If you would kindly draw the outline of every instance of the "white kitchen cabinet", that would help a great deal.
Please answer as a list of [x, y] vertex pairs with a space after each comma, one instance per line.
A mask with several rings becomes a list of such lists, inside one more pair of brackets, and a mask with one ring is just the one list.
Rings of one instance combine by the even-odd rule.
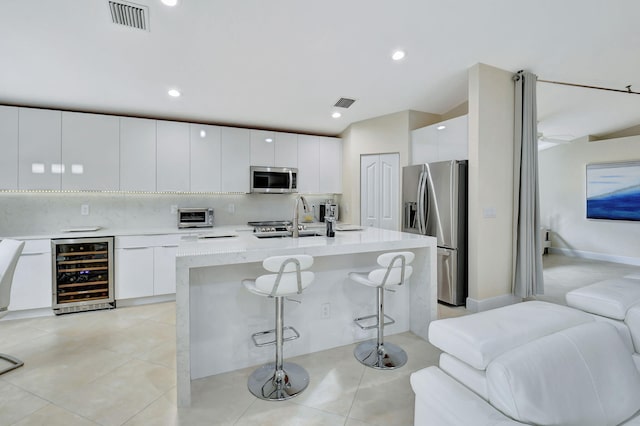
[[157, 125], [156, 143], [157, 151], [156, 188], [158, 192], [188, 192], [190, 189], [190, 133], [189, 124], [185, 123], [165, 121], [158, 120]]
[[250, 166], [272, 167], [275, 166], [275, 146], [276, 144], [274, 132], [261, 130], [250, 130], [251, 145], [250, 152]]
[[303, 193], [320, 193], [320, 183], [319, 179], [320, 167], [319, 163], [320, 147], [319, 137], [306, 135], [298, 135], [298, 171], [297, 180], [298, 192]]
[[468, 159], [468, 117], [465, 115], [411, 131], [411, 164], [420, 164], [439, 161], [456, 160], [461, 160]]
[[64, 167], [61, 162], [61, 129], [62, 115], [61, 111], [29, 108], [19, 108], [19, 133], [18, 178], [19, 189], [26, 190], [61, 190], [61, 177]]
[[342, 142], [340, 138], [323, 137], [319, 137], [319, 193], [342, 193]]
[[158, 295], [171, 294], [176, 292], [176, 261], [175, 259], [178, 246], [177, 244], [168, 244], [160, 246], [154, 248], [154, 295]]
[[278, 167], [298, 168], [298, 135], [293, 133], [275, 132], [274, 161], [274, 165]]
[[248, 193], [250, 189], [250, 170], [251, 148], [251, 139], [250, 130], [238, 128], [224, 127], [221, 130], [221, 190], [224, 192], [235, 192]]
[[119, 118], [114, 116], [72, 112], [64, 111], [62, 115], [62, 163], [65, 169], [62, 175], [62, 190], [92, 190], [115, 191], [119, 190]]
[[220, 127], [208, 125], [190, 124], [190, 192], [221, 192], [221, 156]]
[[47, 239], [41, 239], [37, 240], [29, 240], [25, 241], [25, 246], [17, 264], [12, 285], [9, 311], [27, 309], [46, 308], [52, 306], [52, 269], [51, 240]]
[[0, 106], [0, 190], [14, 190], [18, 189], [18, 107]]
[[133, 191], [154, 192], [156, 188], [156, 120], [128, 117], [120, 117], [120, 191]]

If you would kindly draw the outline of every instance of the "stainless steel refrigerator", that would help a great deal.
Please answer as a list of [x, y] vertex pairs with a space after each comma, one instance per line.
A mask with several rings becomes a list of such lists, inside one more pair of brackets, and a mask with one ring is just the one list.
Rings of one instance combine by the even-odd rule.
[[467, 293], [467, 161], [451, 160], [403, 167], [403, 231], [437, 237], [437, 258], [438, 300], [455, 306], [465, 304]]

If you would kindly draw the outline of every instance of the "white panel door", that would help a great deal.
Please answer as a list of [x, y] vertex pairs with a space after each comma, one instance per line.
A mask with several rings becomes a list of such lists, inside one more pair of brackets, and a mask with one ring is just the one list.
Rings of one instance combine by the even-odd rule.
[[154, 247], [154, 295], [172, 294], [176, 292], [176, 259], [177, 245], [167, 245], [165, 246]]
[[18, 189], [18, 121], [18, 107], [0, 106], [0, 189], [7, 190], [14, 190]]
[[223, 127], [221, 130], [221, 187], [223, 192], [235, 192], [248, 193], [250, 190], [250, 168], [251, 146], [251, 137], [249, 129]]
[[157, 151], [157, 191], [162, 192], [188, 192], [190, 187], [190, 133], [189, 124], [185, 123], [165, 121], [157, 121], [157, 133], [156, 137]]
[[393, 230], [399, 230], [399, 218], [399, 154], [377, 154], [375, 155], [362, 155], [361, 160], [361, 225]]
[[19, 189], [29, 190], [34, 189], [61, 190], [61, 176], [63, 169], [61, 161], [61, 111], [26, 108], [19, 108], [19, 162], [18, 166], [19, 180]]
[[275, 163], [275, 135], [273, 131], [255, 130], [250, 130], [251, 138], [251, 145], [250, 166], [274, 167]]
[[120, 191], [135, 191], [154, 192], [156, 188], [156, 120], [127, 117], [120, 117]]
[[342, 193], [342, 140], [338, 138], [326, 137], [321, 137], [319, 145], [319, 193]]
[[278, 167], [298, 168], [298, 134], [278, 132], [275, 135], [275, 152], [274, 165]]
[[30, 240], [25, 242], [25, 246], [17, 264], [11, 289], [11, 293], [9, 310], [33, 309], [51, 307], [52, 303], [52, 270], [51, 243], [49, 239], [44, 240]]
[[115, 296], [116, 300], [152, 296], [154, 295], [154, 247], [129, 247], [129, 248], [114, 249], [115, 259]]
[[319, 174], [320, 168], [318, 159], [320, 154], [319, 147], [319, 137], [306, 135], [298, 135], [298, 171], [297, 180], [298, 192], [303, 193], [320, 193], [319, 178]]
[[190, 183], [191, 192], [221, 192], [221, 131], [219, 126], [190, 124], [190, 157], [190, 172], [191, 176]]

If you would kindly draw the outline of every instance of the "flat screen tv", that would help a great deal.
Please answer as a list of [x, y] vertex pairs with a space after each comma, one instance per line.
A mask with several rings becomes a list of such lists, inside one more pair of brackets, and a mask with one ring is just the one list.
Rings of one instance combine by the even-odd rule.
[[586, 169], [586, 215], [588, 219], [622, 220], [629, 221], [640, 221], [640, 161], [630, 161], [626, 162], [604, 163], [587, 164]]

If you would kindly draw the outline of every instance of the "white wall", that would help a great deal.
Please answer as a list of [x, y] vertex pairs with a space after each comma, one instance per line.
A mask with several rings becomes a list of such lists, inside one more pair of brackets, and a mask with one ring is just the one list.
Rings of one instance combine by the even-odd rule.
[[[513, 73], [482, 64], [478, 64], [469, 69], [469, 201], [469, 296], [467, 307], [473, 310], [483, 310], [482, 303], [485, 299], [500, 300], [499, 304], [511, 302], [513, 174], [513, 126], [514, 84], [512, 80]], [[485, 209], [493, 209], [496, 213], [494, 218], [485, 217]], [[488, 302], [487, 307], [494, 307], [493, 302]]]
[[[107, 229], [122, 231], [137, 231], [147, 229], [168, 229], [177, 228], [177, 215], [171, 212], [171, 205], [183, 207], [214, 207], [214, 226], [244, 224], [249, 221], [262, 220], [292, 220], [295, 195], [280, 194], [251, 194], [247, 195], [227, 194], [206, 195], [202, 194], [154, 194], [84, 193], [34, 193], [0, 193], [0, 237], [59, 234], [60, 229], [81, 226], [97, 225]], [[341, 196], [325, 195], [305, 196], [310, 204], [317, 204], [331, 196], [339, 202]], [[81, 204], [90, 204], [90, 213], [87, 217], [80, 214]], [[234, 206], [234, 214], [228, 211], [229, 204]]]
[[635, 160], [640, 160], [640, 135], [620, 138], [590, 142], [584, 140], [558, 146], [539, 152], [539, 170], [541, 213], [541, 222], [551, 230], [552, 247], [570, 254], [640, 265], [640, 223], [628, 221], [586, 220], [586, 164], [593, 163]]

